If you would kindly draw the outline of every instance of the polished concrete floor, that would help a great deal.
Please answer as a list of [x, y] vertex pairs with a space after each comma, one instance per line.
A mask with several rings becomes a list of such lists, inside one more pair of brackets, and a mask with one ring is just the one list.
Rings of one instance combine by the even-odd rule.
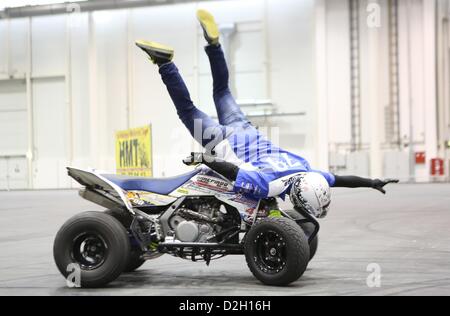
[[[78, 197], [77, 191], [42, 191], [0, 192], [0, 295], [253, 295], [450, 295], [450, 184], [426, 184], [422, 185], [392, 185], [386, 197], [375, 191], [363, 189], [334, 191], [332, 211], [327, 219], [323, 220], [318, 253], [301, 279], [287, 287], [281, 288], [264, 286], [255, 279], [248, 269], [242, 256], [229, 257], [213, 262], [210, 267], [167, 256], [145, 263], [143, 267], [134, 273], [125, 274], [105, 288], [92, 290], [67, 288], [64, 280], [55, 267], [52, 255], [52, 247], [54, 235], [65, 220], [77, 212], [101, 209]], [[372, 287], [374, 283], [372, 263], [381, 270], [379, 287]]]

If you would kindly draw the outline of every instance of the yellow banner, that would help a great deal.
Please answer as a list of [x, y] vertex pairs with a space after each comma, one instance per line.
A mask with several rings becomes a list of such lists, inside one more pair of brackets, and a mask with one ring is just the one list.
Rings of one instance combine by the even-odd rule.
[[123, 175], [152, 177], [152, 158], [151, 127], [149, 124], [148, 126], [121, 131], [116, 132], [116, 140], [115, 145], [116, 151], [116, 168], [117, 174]]

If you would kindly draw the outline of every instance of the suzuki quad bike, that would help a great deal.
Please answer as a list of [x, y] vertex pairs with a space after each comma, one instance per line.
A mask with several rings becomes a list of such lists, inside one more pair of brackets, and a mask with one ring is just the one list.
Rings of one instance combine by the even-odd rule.
[[200, 165], [192, 171], [176, 177], [161, 179], [124, 176], [104, 173], [94, 170], [82, 170], [68, 167], [68, 174], [84, 187], [78, 192], [83, 198], [106, 208], [106, 212], [84, 212], [69, 219], [59, 230], [54, 240], [54, 259], [59, 270], [67, 278], [75, 264], [80, 270], [80, 287], [101, 287], [118, 278], [121, 273], [134, 271], [146, 261], [167, 254], [193, 261], [202, 261], [209, 265], [210, 261], [229, 255], [245, 255], [248, 266], [254, 276], [264, 284], [281, 286], [290, 284], [301, 277], [317, 249], [319, 225], [316, 219], [305, 209], [281, 210], [274, 198], [258, 200], [233, 192], [231, 183], [204, 165]]

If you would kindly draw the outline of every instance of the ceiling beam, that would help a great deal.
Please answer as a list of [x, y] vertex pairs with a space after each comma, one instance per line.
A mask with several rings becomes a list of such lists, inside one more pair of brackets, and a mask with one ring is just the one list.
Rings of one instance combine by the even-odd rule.
[[82, 12], [117, 9], [143, 7], [174, 4], [209, 1], [210, 0], [99, 0], [93, 1], [65, 3], [48, 5], [30, 6], [11, 8], [7, 8], [3, 11], [0, 11], [0, 19], [26, 17], [48, 15], [71, 13], [75, 10]]

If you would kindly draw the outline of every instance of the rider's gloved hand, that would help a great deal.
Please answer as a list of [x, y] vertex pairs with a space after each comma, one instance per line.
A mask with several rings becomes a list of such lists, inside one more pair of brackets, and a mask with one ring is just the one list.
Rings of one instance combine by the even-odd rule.
[[198, 153], [192, 152], [190, 156], [189, 156], [183, 160], [183, 163], [189, 166], [192, 166], [197, 165], [203, 162], [203, 153]]
[[386, 194], [386, 192], [384, 188], [387, 184], [394, 183], [399, 183], [399, 180], [397, 179], [386, 179], [384, 180], [376, 179], [374, 180], [373, 181], [373, 188], [379, 191], [384, 194]]

